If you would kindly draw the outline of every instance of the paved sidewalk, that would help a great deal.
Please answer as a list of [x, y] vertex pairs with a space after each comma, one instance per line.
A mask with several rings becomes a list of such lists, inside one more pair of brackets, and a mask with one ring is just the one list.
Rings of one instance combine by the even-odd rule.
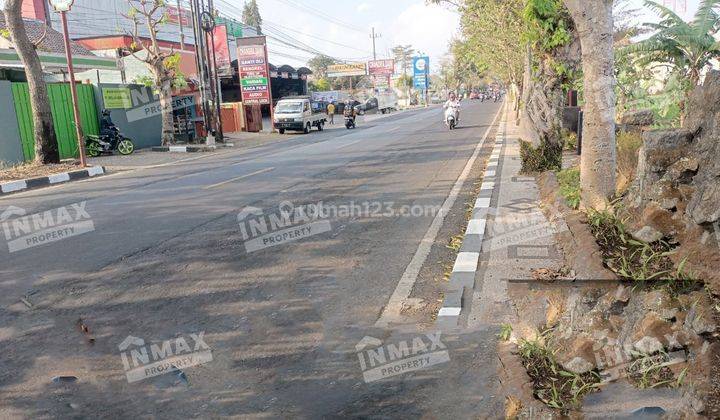
[[[521, 167], [520, 150], [517, 127], [510, 122], [502, 125], [497, 138], [504, 145], [498, 157], [499, 161], [494, 180], [492, 196], [482, 194], [478, 200], [490, 201], [486, 222], [486, 228], [480, 258], [480, 265], [475, 277], [475, 285], [470, 304], [470, 310], [466, 325], [470, 328], [479, 328], [483, 325], [510, 322], [516, 315], [508, 295], [508, 280], [531, 280], [533, 268], [560, 268], [563, 263], [562, 256], [556, 247], [554, 233], [559, 229], [566, 229], [564, 222], [560, 221], [561, 227], [556, 227], [554, 222], [550, 223], [539, 208], [539, 192], [534, 177], [520, 174]], [[506, 121], [512, 121], [508, 114]]]

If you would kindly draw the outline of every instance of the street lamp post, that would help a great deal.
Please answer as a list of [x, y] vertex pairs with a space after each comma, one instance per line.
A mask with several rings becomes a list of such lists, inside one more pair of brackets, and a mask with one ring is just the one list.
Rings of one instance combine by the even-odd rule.
[[60, 13], [63, 30], [64, 43], [66, 54], [66, 59], [68, 66], [68, 71], [70, 79], [70, 85], [73, 110], [81, 167], [87, 167], [86, 158], [78, 102], [77, 90], [75, 84], [74, 70], [72, 60], [72, 55], [66, 14], [72, 7], [74, 0], [50, 0], [50, 2], [56, 12]]

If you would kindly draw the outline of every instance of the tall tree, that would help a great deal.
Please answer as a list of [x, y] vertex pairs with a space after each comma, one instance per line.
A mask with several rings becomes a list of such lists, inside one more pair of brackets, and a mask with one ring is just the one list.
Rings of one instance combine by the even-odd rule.
[[40, 60], [36, 51], [37, 45], [30, 40], [26, 32], [22, 17], [22, 0], [5, 0], [4, 14], [9, 34], [20, 59], [24, 66], [29, 88], [31, 106], [33, 117], [33, 134], [35, 142], [35, 162], [40, 164], [59, 163], [59, 152], [49, 100], [47, 86], [43, 78], [43, 72]]
[[[174, 143], [174, 130], [172, 100], [172, 84], [175, 79], [178, 66], [179, 55], [172, 51], [165, 51], [160, 48], [157, 37], [160, 30], [166, 19], [166, 5], [164, 0], [127, 0], [130, 6], [130, 11], [126, 17], [133, 22], [133, 49], [132, 54], [138, 59], [145, 63], [153, 76], [155, 87], [158, 93], [162, 116], [162, 145], [168, 145]], [[143, 24], [148, 34], [149, 41], [144, 39], [140, 36], [139, 29]]]
[[399, 45], [394, 47], [391, 51], [393, 55], [396, 62], [399, 63], [403, 74], [407, 74], [415, 52], [414, 48], [410, 45]]
[[584, 206], [603, 210], [608, 207], [610, 199], [615, 192], [616, 181], [615, 95], [614, 91], [613, 10], [613, 0], [564, 0], [579, 33], [582, 52], [582, 64], [584, 79], [584, 94], [585, 100], [583, 128], [583, 152], [581, 156], [581, 192]]
[[337, 60], [331, 57], [322, 54], [318, 54], [309, 60], [307, 63], [309, 67], [313, 73], [313, 77], [317, 80], [322, 79], [327, 77], [327, 70], [330, 65], [337, 64]]
[[256, 0], [250, 0], [249, 2], [245, 1], [243, 9], [242, 16], [243, 23], [252, 27], [257, 30], [258, 34], [262, 34], [262, 18], [260, 14], [259, 8]]

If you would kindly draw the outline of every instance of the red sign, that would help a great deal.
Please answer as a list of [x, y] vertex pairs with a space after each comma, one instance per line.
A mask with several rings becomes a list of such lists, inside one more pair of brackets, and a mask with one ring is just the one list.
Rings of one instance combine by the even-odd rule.
[[228, 35], [226, 25], [219, 25], [214, 28], [213, 35], [215, 56], [218, 72], [218, 74], [225, 76], [233, 74], [232, 73], [230, 51], [229, 52]]
[[379, 75], [383, 75], [388, 76], [393, 74], [395, 65], [393, 59], [386, 59], [382, 60], [377, 60], [369, 61], [367, 66], [369, 74], [375, 76]]
[[268, 79], [268, 71], [264, 45], [242, 45], [238, 47], [238, 68], [240, 76], [242, 98], [242, 102], [246, 104], [270, 104], [270, 94], [267, 81]]
[[190, 26], [191, 22], [191, 11], [186, 9], [178, 8], [174, 6], [167, 6], [166, 8], [167, 22], [173, 24], [186, 26]]

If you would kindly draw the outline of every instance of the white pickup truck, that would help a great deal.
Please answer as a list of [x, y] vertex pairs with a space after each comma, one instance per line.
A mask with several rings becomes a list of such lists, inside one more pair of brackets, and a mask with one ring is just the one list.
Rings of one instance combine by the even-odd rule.
[[280, 134], [284, 134], [286, 130], [302, 131], [307, 134], [311, 131], [312, 127], [317, 127], [318, 131], [322, 131], [327, 120], [326, 109], [321, 102], [314, 102], [307, 96], [297, 96], [295, 97], [286, 97], [279, 100], [274, 109], [274, 127], [278, 130]]

